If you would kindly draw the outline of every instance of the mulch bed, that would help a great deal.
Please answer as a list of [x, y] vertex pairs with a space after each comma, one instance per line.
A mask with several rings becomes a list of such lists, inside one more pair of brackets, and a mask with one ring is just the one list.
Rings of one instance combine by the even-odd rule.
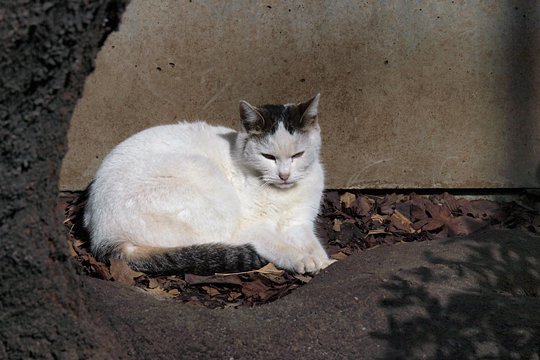
[[[358, 191], [329, 190], [325, 192], [317, 225], [319, 235], [331, 257], [340, 261], [355, 252], [368, 250], [380, 246], [403, 242], [434, 240], [457, 236], [464, 236], [488, 227], [509, 228], [523, 227], [532, 232], [540, 233], [540, 217], [536, 211], [513, 202], [503, 203], [486, 200], [469, 200], [455, 197], [446, 192], [440, 195], [422, 196], [414, 194], [392, 194], [383, 196], [365, 195]], [[313, 276], [295, 274], [275, 268], [271, 263], [261, 269], [243, 273], [202, 276], [191, 274], [168, 276], [151, 276], [131, 270], [123, 261], [113, 260], [107, 263], [96, 261], [89, 249], [89, 238], [82, 224], [82, 216], [86, 199], [83, 193], [62, 197], [60, 206], [65, 210], [65, 225], [68, 230], [68, 242], [71, 255], [80, 272], [100, 279], [132, 285], [157, 296], [175, 299], [182, 302], [202, 305], [212, 308], [235, 308], [241, 306], [252, 306], [273, 301], [282, 297], [311, 280]]]

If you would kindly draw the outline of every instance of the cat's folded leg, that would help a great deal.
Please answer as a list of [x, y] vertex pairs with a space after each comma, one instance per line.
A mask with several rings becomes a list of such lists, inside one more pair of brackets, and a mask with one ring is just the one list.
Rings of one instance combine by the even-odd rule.
[[304, 254], [304, 261], [306, 264], [306, 272], [316, 273], [332, 264], [336, 261], [329, 258], [326, 252], [319, 241], [310, 225], [297, 225], [289, 227], [285, 231], [286, 242], [293, 244]]
[[276, 231], [274, 224], [258, 224], [245, 229], [237, 235], [236, 242], [243, 244], [251, 243], [260, 256], [279, 267], [299, 273], [316, 273], [330, 265], [336, 261], [329, 258], [319, 241], [313, 232], [309, 227], [299, 226], [290, 227], [285, 233]]
[[266, 260], [281, 268], [299, 273], [315, 272], [321, 269], [324, 264], [319, 260], [320, 256], [307, 253], [295, 244], [287, 241], [283, 234], [275, 230], [275, 226], [270, 224], [258, 224], [245, 229], [238, 234], [235, 241], [241, 244], [251, 244], [259, 255]]

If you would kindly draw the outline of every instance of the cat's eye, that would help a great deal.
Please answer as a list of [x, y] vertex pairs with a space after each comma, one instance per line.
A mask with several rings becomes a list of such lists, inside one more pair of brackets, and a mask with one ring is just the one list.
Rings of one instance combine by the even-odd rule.
[[272, 155], [263, 153], [260, 154], [267, 159], [275, 161], [276, 159], [276, 157]]
[[302, 152], [299, 152], [293, 155], [292, 157], [293, 159], [301, 157], [304, 153], [304, 151], [300, 151]]

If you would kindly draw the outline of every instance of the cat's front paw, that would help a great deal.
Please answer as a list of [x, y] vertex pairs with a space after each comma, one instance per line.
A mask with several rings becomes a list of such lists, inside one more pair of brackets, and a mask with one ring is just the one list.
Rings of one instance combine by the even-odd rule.
[[310, 254], [301, 258], [295, 265], [293, 270], [296, 272], [301, 274], [306, 273], [316, 274], [321, 270], [327, 267], [336, 261], [331, 259], [327, 257], [323, 257]]

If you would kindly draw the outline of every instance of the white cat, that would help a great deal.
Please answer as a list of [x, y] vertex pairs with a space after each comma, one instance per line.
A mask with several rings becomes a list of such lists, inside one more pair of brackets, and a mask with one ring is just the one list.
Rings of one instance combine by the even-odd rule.
[[254, 107], [244, 101], [240, 102], [242, 129], [238, 131], [201, 122], [157, 126], [135, 134], [117, 146], [103, 161], [90, 188], [84, 220], [91, 236], [91, 247], [96, 258], [105, 259], [110, 257], [123, 259], [135, 269], [152, 273], [180, 273], [189, 272], [207, 274], [217, 272], [244, 271], [259, 267], [268, 261], [282, 268], [300, 273], [316, 272], [332, 263], [315, 235], [314, 226], [324, 185], [324, 174], [319, 158], [321, 140], [318, 122], [319, 94], [306, 103]]

